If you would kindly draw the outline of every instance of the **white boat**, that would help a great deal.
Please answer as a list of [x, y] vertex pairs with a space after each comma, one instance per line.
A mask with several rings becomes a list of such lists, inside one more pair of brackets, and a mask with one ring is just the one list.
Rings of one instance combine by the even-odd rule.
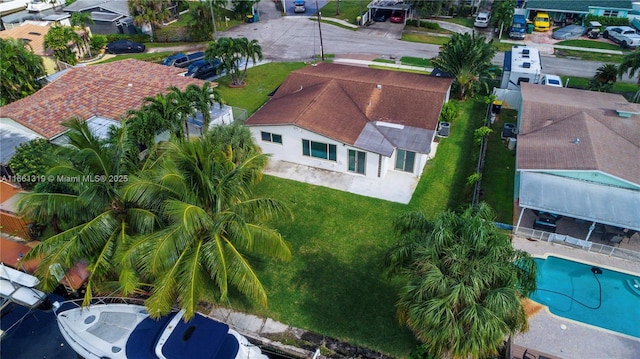
[[4, 16], [7, 15], [24, 10], [26, 7], [26, 2], [22, 0], [14, 0], [10, 1], [1, 1], [0, 4], [0, 16]]
[[173, 312], [156, 320], [152, 319], [144, 306], [135, 304], [110, 303], [106, 304], [94, 304], [83, 308], [65, 302], [54, 304], [59, 328], [66, 341], [77, 354], [87, 359], [99, 359], [103, 358], [118, 359], [144, 359], [148, 358], [177, 359], [207, 358], [226, 359], [268, 359], [257, 346], [253, 345], [244, 337], [224, 324], [198, 313], [188, 322], [183, 321], [183, 311]]
[[40, 283], [37, 277], [25, 273], [6, 266], [0, 262], [0, 299], [3, 299], [0, 303], [0, 308], [4, 308], [10, 301], [29, 308], [34, 308], [44, 301], [46, 294], [34, 288]]
[[61, 6], [65, 5], [66, 1], [64, 0], [54, 0], [53, 2], [48, 0], [31, 0], [27, 5], [26, 10], [30, 12], [39, 12]]

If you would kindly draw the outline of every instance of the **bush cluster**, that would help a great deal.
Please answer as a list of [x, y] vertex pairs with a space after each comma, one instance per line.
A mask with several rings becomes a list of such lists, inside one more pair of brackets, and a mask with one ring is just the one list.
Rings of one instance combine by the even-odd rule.
[[586, 25], [590, 21], [596, 21], [605, 26], [630, 26], [629, 18], [623, 18], [604, 16], [596, 16], [589, 13], [586, 18]]
[[133, 41], [142, 43], [151, 41], [150, 40], [150, 36], [146, 34], [136, 34], [132, 35], [126, 34], [108, 34], [107, 36], [106, 34], [107, 42], [109, 43], [117, 40], [121, 40], [125, 39]]
[[[440, 30], [441, 28], [439, 24], [438, 23], [426, 21], [422, 20], [423, 21], [420, 21], [419, 27], [420, 27], [432, 30]], [[418, 23], [416, 19], [409, 19], [411, 20], [407, 20], [407, 25], [411, 26], [415, 26], [418, 27]]]

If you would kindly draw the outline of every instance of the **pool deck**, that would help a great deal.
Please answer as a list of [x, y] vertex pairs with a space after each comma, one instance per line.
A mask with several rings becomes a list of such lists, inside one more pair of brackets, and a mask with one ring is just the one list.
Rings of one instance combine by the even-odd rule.
[[[512, 337], [513, 344], [565, 359], [600, 358], [640, 358], [640, 338], [635, 338], [553, 315], [546, 308], [529, 318], [529, 332]], [[574, 259], [578, 261], [616, 270], [640, 276], [640, 262], [633, 262], [625, 260], [549, 242], [533, 241], [517, 237], [513, 237], [513, 244], [515, 248], [526, 251], [535, 256], [542, 257], [548, 255], [554, 255]], [[638, 305], [628, 310], [640, 311], [640, 297], [638, 297]]]

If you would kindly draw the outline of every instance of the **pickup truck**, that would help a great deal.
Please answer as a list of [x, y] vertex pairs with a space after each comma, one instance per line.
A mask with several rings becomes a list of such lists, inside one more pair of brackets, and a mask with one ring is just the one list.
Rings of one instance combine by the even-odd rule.
[[524, 40], [527, 29], [527, 24], [525, 16], [520, 14], [514, 14], [513, 21], [508, 34], [509, 38], [513, 39]]
[[615, 42], [620, 44], [623, 48], [636, 47], [640, 46], [640, 35], [637, 34], [635, 29], [631, 27], [627, 26], [610, 26], [605, 28], [602, 36], [606, 39], [610, 39]]

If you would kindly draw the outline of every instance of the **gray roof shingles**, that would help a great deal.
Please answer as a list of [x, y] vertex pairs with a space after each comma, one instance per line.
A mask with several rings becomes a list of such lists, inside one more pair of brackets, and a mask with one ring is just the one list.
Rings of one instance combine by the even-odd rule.
[[629, 103], [620, 95], [565, 88], [553, 88], [546, 86], [531, 84], [522, 84], [522, 106], [517, 155], [518, 169], [545, 170], [578, 170], [601, 171], [640, 185], [640, 114], [636, 114], [628, 118], [618, 116], [617, 110], [640, 113], [640, 109], [640, 105]]

